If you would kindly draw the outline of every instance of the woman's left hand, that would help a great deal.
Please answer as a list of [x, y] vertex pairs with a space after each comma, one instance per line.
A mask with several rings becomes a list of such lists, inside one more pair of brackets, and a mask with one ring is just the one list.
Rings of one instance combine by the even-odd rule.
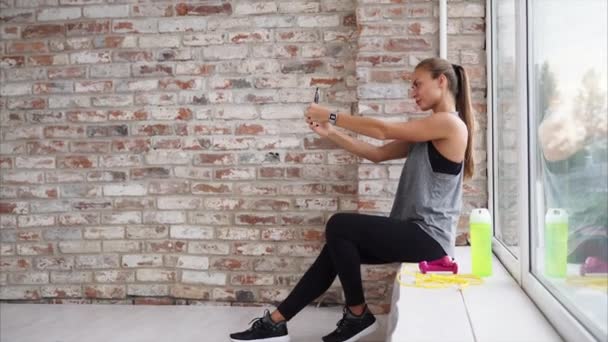
[[329, 118], [330, 110], [324, 107], [314, 103], [310, 104], [305, 111], [305, 116], [308, 121], [320, 123], [328, 122]]

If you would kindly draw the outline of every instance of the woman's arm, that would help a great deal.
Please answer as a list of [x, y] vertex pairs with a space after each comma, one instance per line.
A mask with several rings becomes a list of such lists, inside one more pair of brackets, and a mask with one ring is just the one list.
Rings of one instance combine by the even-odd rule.
[[[404, 122], [389, 122], [373, 118], [356, 116], [341, 113], [337, 114], [336, 126], [377, 139], [382, 140], [392, 139], [413, 142], [419, 142], [447, 138], [460, 126], [464, 124], [460, 119], [452, 115], [441, 113], [430, 115], [422, 119]], [[329, 111], [325, 108], [316, 104], [312, 104], [308, 109], [305, 114], [312, 122], [327, 122], [329, 117]]]
[[541, 149], [545, 157], [549, 161], [560, 161], [568, 158], [584, 147], [588, 133], [583, 124], [571, 116], [567, 115], [551, 115], [542, 121], [538, 128], [538, 133]]
[[324, 123], [319, 126], [312, 126], [311, 128], [320, 135], [326, 137], [345, 150], [375, 163], [379, 163], [386, 160], [397, 159], [403, 158], [407, 156], [409, 149], [409, 143], [396, 140], [383, 145], [384, 146], [376, 146], [360, 140], [351, 137], [333, 128], [328, 123]]

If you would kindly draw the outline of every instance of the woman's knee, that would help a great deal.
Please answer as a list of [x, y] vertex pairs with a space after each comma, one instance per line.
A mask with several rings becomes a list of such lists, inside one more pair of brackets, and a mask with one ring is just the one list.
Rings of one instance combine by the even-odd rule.
[[342, 230], [346, 229], [346, 219], [348, 215], [347, 213], [336, 213], [330, 217], [327, 222], [326, 227], [326, 239], [329, 240], [334, 238], [338, 236]]

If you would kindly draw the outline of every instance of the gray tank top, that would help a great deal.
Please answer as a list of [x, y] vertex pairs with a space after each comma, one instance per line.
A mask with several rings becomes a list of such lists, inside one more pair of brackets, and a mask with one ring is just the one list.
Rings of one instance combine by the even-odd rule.
[[447, 254], [454, 257], [454, 250], [457, 226], [462, 206], [462, 190], [464, 167], [462, 167], [460, 173], [456, 175], [434, 172], [428, 157], [427, 142], [410, 143], [410, 149], [404, 165], [391, 211], [389, 217], [416, 223], [427, 233], [438, 242]]

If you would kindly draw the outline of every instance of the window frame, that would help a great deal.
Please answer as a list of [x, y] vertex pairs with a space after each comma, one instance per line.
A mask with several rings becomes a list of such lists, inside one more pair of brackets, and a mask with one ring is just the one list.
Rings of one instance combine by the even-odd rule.
[[[532, 64], [533, 60], [532, 39], [533, 21], [531, 0], [516, 0], [516, 64], [518, 96], [518, 112], [526, 117], [520, 123], [518, 135], [520, 146], [520, 163], [519, 167], [521, 192], [519, 196], [518, 209], [523, 218], [519, 233], [519, 258], [515, 257], [503, 243], [496, 238], [496, 228], [494, 232], [493, 243], [493, 252], [526, 293], [537, 306], [560, 335], [567, 341], [595, 341], [607, 338], [591, 324], [580, 321], [578, 317], [583, 318], [577, 308], [563, 303], [559, 297], [553, 294], [541, 280], [532, 273], [532, 229], [539, 226], [542, 218], [536, 208], [535, 201], [538, 197], [540, 184], [536, 178], [537, 166], [529, 146], [537, 146], [533, 118], [530, 114], [534, 104], [534, 95], [530, 90], [533, 86], [534, 78]], [[486, 62], [488, 89], [487, 106], [488, 196], [488, 205], [493, 218], [493, 227], [496, 227], [498, 208], [495, 195], [497, 178], [497, 146], [495, 134], [497, 130], [495, 116], [496, 112], [496, 81], [497, 69], [495, 53], [497, 48], [496, 39], [497, 30], [496, 25], [497, 4], [499, 0], [486, 0], [486, 47]]]

